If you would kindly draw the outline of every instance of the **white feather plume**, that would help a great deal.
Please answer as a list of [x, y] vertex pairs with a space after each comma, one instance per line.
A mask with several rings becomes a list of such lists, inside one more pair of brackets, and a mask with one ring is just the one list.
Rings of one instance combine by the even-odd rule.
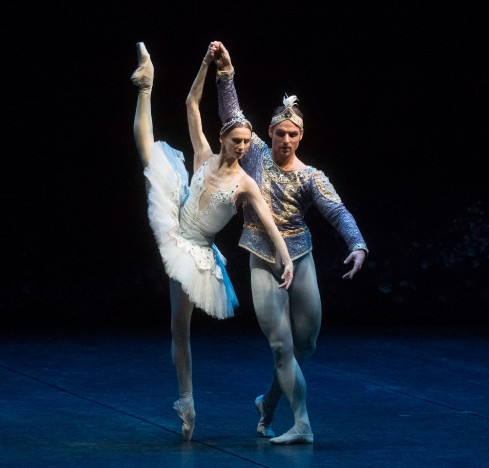
[[298, 100], [297, 96], [295, 95], [290, 96], [289, 98], [286, 93], [283, 99], [283, 103], [285, 107], [292, 107]]

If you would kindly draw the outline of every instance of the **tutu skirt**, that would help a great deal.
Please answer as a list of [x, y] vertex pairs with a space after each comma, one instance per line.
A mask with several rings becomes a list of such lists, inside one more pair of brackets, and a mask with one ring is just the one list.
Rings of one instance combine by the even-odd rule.
[[148, 182], [148, 216], [167, 275], [180, 283], [183, 290], [194, 304], [209, 315], [219, 319], [225, 319], [233, 316], [238, 303], [234, 290], [225, 269], [226, 260], [214, 244], [204, 247], [198, 245], [190, 239], [183, 238], [179, 233], [179, 213], [189, 194], [189, 176], [184, 164], [183, 154], [162, 141], [153, 144], [150, 161], [143, 172]]

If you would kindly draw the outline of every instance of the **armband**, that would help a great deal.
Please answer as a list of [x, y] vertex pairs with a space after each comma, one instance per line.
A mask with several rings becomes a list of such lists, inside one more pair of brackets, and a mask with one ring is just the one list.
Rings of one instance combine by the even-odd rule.
[[365, 243], [357, 243], [353, 245], [350, 250], [352, 252], [356, 250], [364, 250], [368, 255], [369, 251]]
[[235, 72], [234, 68], [233, 67], [230, 71], [224, 70], [217, 70], [216, 75], [216, 81], [230, 81], [234, 78]]

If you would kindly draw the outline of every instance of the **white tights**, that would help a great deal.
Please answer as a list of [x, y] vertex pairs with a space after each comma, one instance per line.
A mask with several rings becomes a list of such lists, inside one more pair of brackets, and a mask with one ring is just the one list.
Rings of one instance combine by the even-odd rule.
[[170, 278], [171, 323], [172, 343], [171, 348], [172, 360], [176, 370], [180, 398], [184, 398], [193, 394], [192, 373], [192, 362], [190, 338], [190, 328], [192, 313], [195, 304], [189, 300], [188, 295], [184, 293], [179, 282]]
[[306, 403], [306, 383], [300, 365], [315, 351], [317, 338], [320, 330], [322, 309], [314, 262], [311, 252], [294, 262], [294, 278], [289, 290], [278, 288], [281, 273], [275, 264], [271, 264], [252, 254], [250, 258], [251, 280], [254, 308], [260, 327], [268, 340], [274, 357], [275, 367], [274, 376], [270, 387], [263, 397], [268, 419], [267, 424], [271, 424], [274, 412], [282, 393], [287, 397], [293, 413], [295, 424], [304, 424], [310, 427]]

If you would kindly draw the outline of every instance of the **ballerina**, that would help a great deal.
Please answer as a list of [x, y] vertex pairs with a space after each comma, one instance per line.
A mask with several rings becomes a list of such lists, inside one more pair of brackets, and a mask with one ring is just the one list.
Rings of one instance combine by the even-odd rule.
[[243, 171], [239, 162], [244, 156], [251, 142], [252, 124], [242, 116], [235, 116], [223, 124], [220, 133], [220, 152], [214, 155], [203, 132], [199, 106], [209, 65], [212, 60], [210, 45], [207, 51], [186, 100], [188, 128], [194, 152], [192, 177], [190, 185], [183, 154], [163, 141], [154, 141], [151, 107], [151, 95], [154, 79], [154, 68], [144, 42], [137, 43], [138, 67], [130, 78], [139, 91], [134, 122], [134, 135], [137, 149], [143, 165], [148, 188], [148, 216], [170, 284], [172, 351], [172, 360], [176, 369], [179, 397], [172, 406], [182, 421], [183, 440], [192, 440], [196, 414], [194, 409], [190, 331], [192, 313], [195, 307], [220, 320], [232, 317], [238, 302], [225, 268], [226, 260], [214, 243], [215, 234], [223, 229], [244, 203], [250, 203], [260, 218], [276, 248], [281, 267], [279, 287], [288, 289], [293, 279], [293, 264], [285, 243], [273, 220], [272, 214], [255, 181]]

